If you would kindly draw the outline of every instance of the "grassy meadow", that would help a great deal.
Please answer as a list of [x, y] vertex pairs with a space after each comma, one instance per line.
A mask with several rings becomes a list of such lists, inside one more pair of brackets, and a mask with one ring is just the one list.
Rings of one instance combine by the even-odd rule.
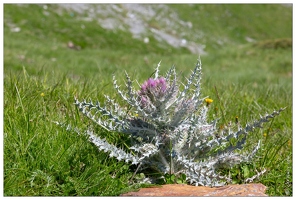
[[[86, 137], [57, 126], [54, 122], [67, 123], [82, 129], [92, 124], [74, 106], [74, 98], [104, 101], [104, 93], [120, 102], [112, 83], [112, 75], [115, 74], [119, 84], [124, 85], [124, 71], [140, 83], [146, 80], [153, 72], [159, 61], [161, 61], [160, 73], [164, 73], [174, 64], [182, 82], [194, 67], [199, 55], [203, 66], [202, 94], [214, 100], [210, 107], [209, 120], [219, 117], [219, 127], [230, 122], [234, 123], [237, 116], [242, 126], [264, 114], [285, 107], [285, 111], [268, 123], [261, 129], [250, 134], [248, 144], [256, 143], [260, 138], [262, 146], [253, 163], [242, 165], [224, 172], [231, 175], [236, 183], [242, 183], [245, 178], [255, 174], [256, 170], [267, 169], [266, 173], [254, 182], [268, 186], [266, 193], [270, 196], [292, 196], [292, 25], [292, 6], [278, 4], [262, 5], [227, 4], [219, 5], [210, 4], [204, 5], [167, 5], [170, 11], [177, 14], [184, 21], [191, 21], [193, 26], [186, 36], [188, 40], [199, 30], [203, 30], [203, 37], [194, 41], [205, 45], [206, 54], [202, 55], [192, 53], [184, 47], [176, 48], [152, 38], [146, 43], [124, 30], [110, 30], [102, 28], [96, 20], [82, 20], [87, 14], [63, 9], [56, 5], [31, 5], [4, 4], [4, 68], [3, 72], [4, 84], [4, 124], [3, 133], [4, 151], [3, 156], [4, 196], [117, 196], [123, 193], [147, 185], [130, 184], [129, 180], [133, 174], [133, 170], [128, 164], [109, 158], [108, 154], [99, 151]], [[97, 134], [122, 146], [125, 138], [118, 133], [109, 133], [97, 126]], [[146, 22], [160, 31], [163, 26], [152, 20]], [[77, 49], [66, 47], [70, 40], [76, 45]], [[252, 38], [251, 42], [245, 38]]]

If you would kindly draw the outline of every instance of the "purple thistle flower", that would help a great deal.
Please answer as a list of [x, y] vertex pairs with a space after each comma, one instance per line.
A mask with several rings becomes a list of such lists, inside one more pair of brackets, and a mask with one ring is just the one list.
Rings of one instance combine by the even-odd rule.
[[147, 88], [148, 85], [146, 80], [141, 86], [141, 91], [144, 92], [148, 89]]
[[167, 88], [166, 85], [161, 85], [161, 92], [164, 93], [165, 92]]
[[140, 101], [141, 101], [142, 106], [146, 106], [148, 102], [145, 96], [142, 96]]
[[162, 77], [158, 79], [158, 87], [159, 87], [161, 92], [164, 93], [166, 91], [167, 87], [165, 78]]
[[163, 85], [167, 84], [166, 83], [166, 81], [164, 77], [162, 77], [158, 79], [159, 83]]
[[153, 78], [149, 78], [147, 82], [148, 87], [151, 88], [151, 89], [156, 87], [156, 82]]
[[138, 90], [139, 100], [142, 107], [149, 107], [149, 104], [154, 104], [156, 100], [157, 101], [161, 101], [162, 100], [164, 95], [167, 90], [167, 85], [166, 81], [164, 77], [161, 77], [156, 79], [150, 78], [141, 85], [141, 89], [139, 92]]

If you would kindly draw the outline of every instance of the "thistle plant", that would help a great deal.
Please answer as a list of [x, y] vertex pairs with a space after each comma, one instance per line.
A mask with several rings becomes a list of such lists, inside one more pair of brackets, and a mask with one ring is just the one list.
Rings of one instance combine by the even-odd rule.
[[163, 77], [159, 75], [160, 62], [157, 66], [153, 77], [151, 77], [142, 84], [135, 88], [134, 83], [126, 72], [126, 80], [125, 84], [126, 90], [122, 90], [113, 75], [113, 85], [119, 96], [127, 104], [124, 106], [120, 105], [113, 99], [106, 95], [105, 96], [106, 101], [103, 105], [99, 102], [87, 101], [80, 101], [75, 97], [75, 104], [84, 115], [93, 121], [98, 125], [111, 132], [120, 132], [126, 134], [130, 141], [130, 145], [127, 149], [120, 148], [112, 144], [108, 143], [106, 139], [102, 138], [90, 129], [85, 132], [89, 135], [90, 141], [96, 145], [99, 150], [107, 152], [110, 157], [115, 157], [120, 161], [124, 161], [133, 165], [137, 165], [137, 171], [149, 169], [159, 172], [161, 174], [167, 174], [176, 175], [181, 174], [186, 175], [186, 181], [192, 185], [215, 186], [220, 186], [231, 182], [231, 178], [220, 174], [219, 169], [229, 168], [237, 164], [244, 162], [250, 162], [260, 147], [260, 141], [256, 143], [250, 153], [242, 151], [246, 144], [248, 133], [253, 131], [256, 128], [262, 128], [261, 125], [280, 113], [283, 109], [262, 116], [256, 121], [234, 131], [229, 128], [222, 131], [217, 129], [216, 126], [218, 119], [208, 122], [207, 117], [209, 106], [212, 100], [206, 97], [201, 97], [201, 61], [199, 60], [185, 84], [179, 82], [174, 65]]

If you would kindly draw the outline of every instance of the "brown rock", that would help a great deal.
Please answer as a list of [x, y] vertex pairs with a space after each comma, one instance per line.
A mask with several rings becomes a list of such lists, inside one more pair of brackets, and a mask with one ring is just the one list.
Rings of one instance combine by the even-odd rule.
[[220, 187], [216, 187], [210, 188], [212, 187], [198, 186], [194, 186], [182, 184], [170, 184], [166, 185], [163, 185], [159, 187], [142, 188], [137, 192], [129, 192], [120, 196], [267, 196], [265, 193], [267, 187], [262, 184], [252, 184], [232, 185], [228, 185]]

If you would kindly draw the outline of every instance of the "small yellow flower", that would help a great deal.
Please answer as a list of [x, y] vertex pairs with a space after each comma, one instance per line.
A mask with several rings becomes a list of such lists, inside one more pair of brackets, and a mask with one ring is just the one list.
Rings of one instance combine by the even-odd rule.
[[137, 112], [134, 116], [137, 117], [139, 116]]
[[262, 134], [264, 135], [262, 136], [267, 137], [267, 133], [266, 132]]
[[41, 93], [40, 96], [43, 97], [46, 95], [43, 93]]
[[288, 146], [291, 146], [292, 142], [290, 139], [288, 142]]
[[239, 121], [238, 120], [238, 116], [235, 117], [236, 125]]
[[213, 101], [213, 100], [209, 98], [206, 98], [205, 101], [208, 107]]

